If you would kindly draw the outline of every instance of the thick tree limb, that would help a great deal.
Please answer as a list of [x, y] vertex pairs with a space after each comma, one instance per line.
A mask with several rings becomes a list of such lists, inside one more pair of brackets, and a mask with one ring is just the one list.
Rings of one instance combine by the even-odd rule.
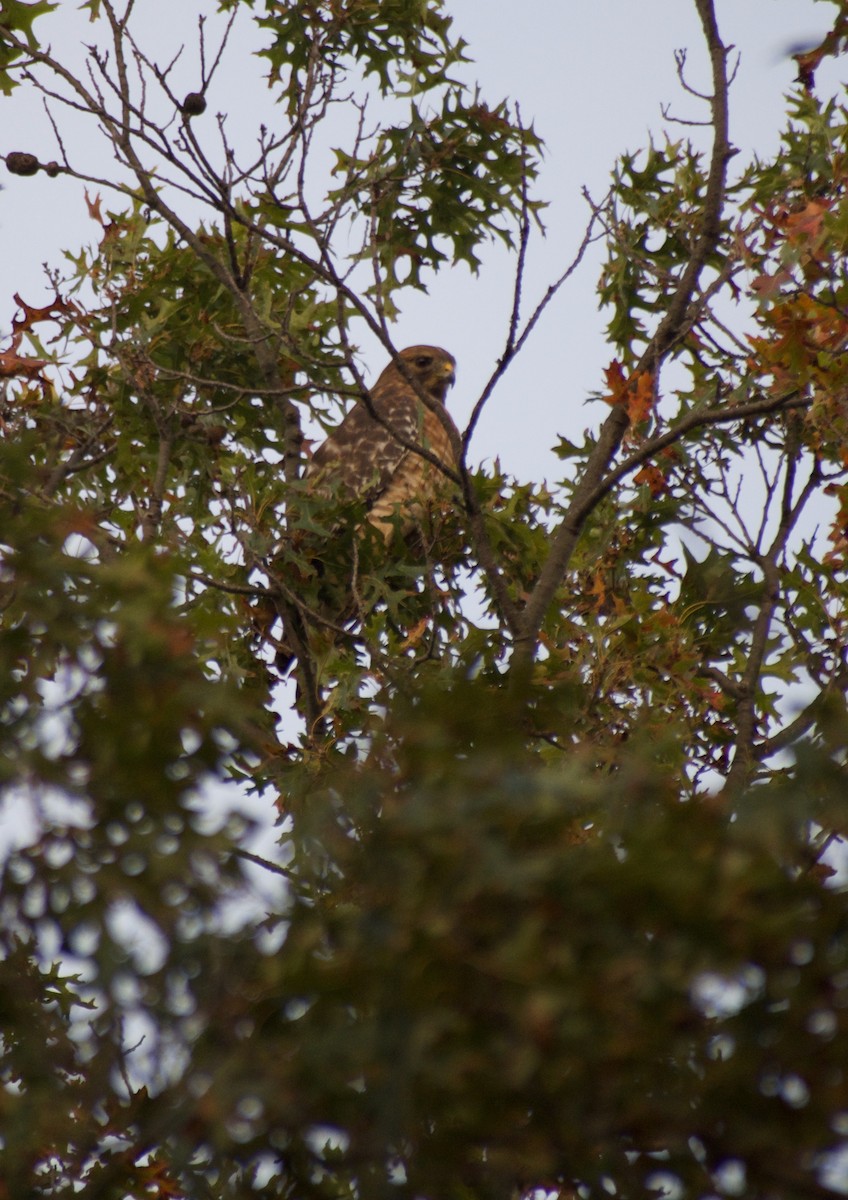
[[[699, 236], [670, 300], [665, 313], [633, 373], [649, 371], [655, 376], [661, 363], [687, 326], [689, 309], [702, 271], [718, 244], [725, 193], [727, 162], [734, 152], [729, 141], [727, 51], [720, 38], [712, 0], [696, 0], [711, 63], [713, 89], [710, 101], [714, 136]], [[606, 419], [581, 479], [575, 489], [569, 510], [552, 536], [550, 552], [523, 611], [515, 641], [512, 669], [523, 675], [527, 674], [534, 655], [539, 632], [546, 613], [561, 582], [588, 514], [629, 425], [628, 414], [619, 405]]]

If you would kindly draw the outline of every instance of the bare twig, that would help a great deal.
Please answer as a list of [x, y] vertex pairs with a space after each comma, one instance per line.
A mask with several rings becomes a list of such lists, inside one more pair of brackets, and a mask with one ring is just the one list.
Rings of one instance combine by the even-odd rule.
[[[563, 272], [547, 289], [535, 307], [520, 333], [516, 337], [517, 323], [517, 310], [514, 306], [504, 349], [499, 358], [495, 370], [488, 380], [474, 406], [468, 423], [462, 436], [463, 456], [466, 452], [484, 407], [498, 383], [511, 363], [524, 346], [543, 313], [564, 285], [581, 264], [587, 249], [594, 239], [594, 230], [599, 217], [599, 209], [593, 205], [593, 211], [576, 254]], [[520, 298], [522, 286], [519, 270], [521, 265], [519, 261], [514, 288], [514, 305]]]
[[267, 871], [281, 876], [290, 880], [296, 877], [296, 873], [289, 868], [254, 853], [237, 847], [230, 850], [233, 855], [260, 867]]
[[789, 536], [810, 497], [819, 485], [819, 474], [815, 465], [798, 498], [793, 498], [796, 469], [794, 456], [787, 456], [780, 521], [772, 542], [766, 553], [760, 556], [759, 564], [764, 576], [764, 592], [752, 631], [745, 669], [738, 684], [741, 695], [737, 709], [737, 726], [734, 757], [726, 782], [727, 795], [734, 796], [747, 785], [760, 758], [755, 742], [758, 710], [757, 694], [775, 614], [780, 598], [780, 575], [779, 562], [785, 551]]

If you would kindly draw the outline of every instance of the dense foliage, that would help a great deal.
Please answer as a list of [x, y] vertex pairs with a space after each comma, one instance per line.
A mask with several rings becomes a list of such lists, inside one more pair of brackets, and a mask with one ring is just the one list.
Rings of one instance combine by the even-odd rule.
[[[570, 270], [525, 312], [521, 273], [543, 204], [535, 189], [542, 143], [516, 109], [457, 82], [467, 55], [441, 0], [228, 0], [200, 5], [197, 80], [186, 94], [166, 29], [154, 56], [136, 34], [144, 4], [89, 0], [79, 12], [85, 62], [50, 36], [56, 4], [4, 0], [0, 9], [0, 90], [48, 97], [57, 137], [55, 160], [5, 130], [4, 160], [17, 188], [40, 171], [84, 185], [98, 244], [70, 254], [47, 307], [19, 306], [0, 354], [0, 787], [32, 831], [5, 855], [0, 930], [0, 1197], [512, 1197], [528, 1193], [807, 1196], [845, 1189], [848, 1136], [848, 914], [835, 853], [845, 830], [848, 555], [848, 109], [816, 89], [819, 66], [844, 50], [848, 27], [841, 3], [826, 41], [802, 54], [778, 156], [744, 163], [730, 144], [731, 59], [710, 0], [695, 0], [713, 79], [703, 103], [713, 142], [706, 155], [681, 130], [618, 162], [585, 232], [606, 246], [598, 293], [608, 317], [609, 358], [597, 366], [605, 416], [580, 441], [561, 437], [557, 486], [473, 468], [472, 432]], [[492, 238], [515, 250], [514, 307], [501, 356], [461, 438], [453, 504], [434, 510], [410, 540], [361, 534], [362, 510], [304, 481], [306, 419], [328, 425], [366, 388], [357, 348], [364, 331], [394, 355], [392, 324], [405, 295], [451, 263], [478, 267]], [[210, 822], [206, 809], [245, 788], [282, 816], [279, 858], [260, 862], [276, 895], [275, 912], [235, 920], [249, 858], [243, 822]], [[216, 89], [247, 25], [259, 39], [273, 115], [251, 146], [231, 145]], [[110, 150], [105, 179], [75, 145], [84, 118]]]

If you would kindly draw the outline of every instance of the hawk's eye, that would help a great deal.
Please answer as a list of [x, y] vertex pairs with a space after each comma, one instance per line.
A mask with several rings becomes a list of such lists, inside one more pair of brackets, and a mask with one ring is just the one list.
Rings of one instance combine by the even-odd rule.
[[415, 359], [415, 365], [419, 368], [424, 368], [428, 366], [432, 363], [432, 358], [429, 356], [420, 356]]

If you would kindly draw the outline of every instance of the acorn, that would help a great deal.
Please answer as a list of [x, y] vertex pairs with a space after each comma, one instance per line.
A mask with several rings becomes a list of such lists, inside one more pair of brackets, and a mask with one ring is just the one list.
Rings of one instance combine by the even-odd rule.
[[190, 118], [204, 113], [207, 106], [203, 93], [191, 92], [186, 95], [181, 107], [181, 112], [185, 117]]
[[36, 174], [40, 168], [40, 164], [36, 156], [25, 152], [10, 152], [6, 157], [6, 164], [7, 168], [11, 173], [23, 176], [31, 176]]

